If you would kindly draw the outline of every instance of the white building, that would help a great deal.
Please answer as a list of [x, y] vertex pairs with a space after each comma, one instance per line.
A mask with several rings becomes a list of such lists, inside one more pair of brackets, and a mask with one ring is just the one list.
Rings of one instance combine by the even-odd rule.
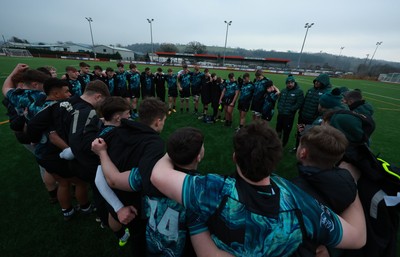
[[72, 52], [92, 52], [93, 50], [93, 49], [92, 45], [82, 44], [74, 43], [70, 42], [66, 42], [66, 43], [60, 45], [55, 49], [53, 49], [57, 51]]
[[135, 56], [134, 52], [131, 50], [126, 48], [116, 47], [112, 45], [106, 46], [108, 45], [96, 45], [95, 48], [95, 52], [101, 54], [114, 54], [118, 52], [121, 56], [123, 60], [134, 60]]

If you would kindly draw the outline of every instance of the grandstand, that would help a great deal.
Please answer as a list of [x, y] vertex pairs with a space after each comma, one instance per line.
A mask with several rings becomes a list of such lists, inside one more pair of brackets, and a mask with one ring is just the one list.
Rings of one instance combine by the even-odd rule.
[[6, 48], [2, 48], [3, 51], [6, 56], [17, 57], [33, 57], [31, 53], [28, 50], [24, 49]]
[[[238, 56], [225, 56], [226, 62], [227, 62], [226, 66], [233, 67], [242, 67], [246, 66], [247, 67], [252, 66], [256, 67], [260, 65], [260, 66], [265, 67], [271, 64], [276, 64], [285, 67], [290, 60], [289, 59], [271, 58], [257, 58]], [[186, 53], [164, 52], [154, 52], [159, 57], [168, 58], [172, 60], [175, 59], [175, 63], [179, 63], [181, 60], [188, 61], [192, 63], [205, 62], [218, 66], [222, 65], [223, 57], [218, 55], [212, 54], [192, 54]]]

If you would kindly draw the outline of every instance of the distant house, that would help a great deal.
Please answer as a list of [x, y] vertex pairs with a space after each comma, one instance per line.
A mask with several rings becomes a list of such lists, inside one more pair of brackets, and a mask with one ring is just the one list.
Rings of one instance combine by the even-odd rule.
[[123, 60], [134, 60], [135, 58], [135, 53], [131, 50], [126, 48], [116, 47], [112, 45], [106, 46], [108, 45], [96, 45], [95, 48], [94, 47], [96, 53], [107, 54], [114, 54], [118, 52], [121, 56]]

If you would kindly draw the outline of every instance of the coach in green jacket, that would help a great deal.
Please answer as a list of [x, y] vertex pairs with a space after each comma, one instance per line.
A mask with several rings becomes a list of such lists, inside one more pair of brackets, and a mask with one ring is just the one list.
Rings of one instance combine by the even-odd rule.
[[304, 100], [304, 94], [302, 88], [301, 90], [293, 75], [289, 75], [286, 80], [286, 88], [281, 91], [280, 97], [278, 101], [278, 114], [277, 119], [276, 130], [278, 134], [282, 141], [282, 145], [283, 147], [287, 144], [293, 125], [295, 115], [302, 105]]
[[[313, 80], [314, 86], [307, 91], [304, 100], [303, 104], [299, 111], [299, 115], [297, 127], [298, 127], [298, 131], [303, 129], [307, 125], [312, 124], [314, 120], [318, 117], [319, 114], [318, 110], [319, 100], [322, 95], [330, 90], [331, 86], [330, 79], [328, 74], [321, 73], [318, 77]], [[297, 137], [295, 149], [294, 147], [293, 151], [295, 151], [299, 143], [299, 133], [297, 133]]]

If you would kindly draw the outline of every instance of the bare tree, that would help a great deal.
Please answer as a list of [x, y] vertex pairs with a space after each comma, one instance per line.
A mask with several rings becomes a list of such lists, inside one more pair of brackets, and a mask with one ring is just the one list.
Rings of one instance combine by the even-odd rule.
[[176, 52], [174, 53], [178, 52], [178, 49], [175, 44], [169, 43], [162, 43], [158, 49], [158, 51], [163, 52]]
[[185, 53], [202, 54], [207, 52], [207, 47], [199, 42], [195, 41], [193, 41], [188, 43], [185, 49]]

